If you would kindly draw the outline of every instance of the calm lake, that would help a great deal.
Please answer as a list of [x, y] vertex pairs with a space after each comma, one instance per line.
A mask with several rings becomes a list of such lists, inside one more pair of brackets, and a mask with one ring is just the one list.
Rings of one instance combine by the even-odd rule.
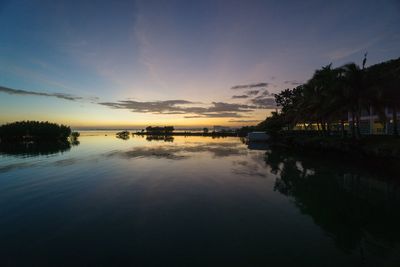
[[89, 132], [81, 133], [80, 143], [70, 147], [22, 148], [2, 148], [0, 152], [0, 266], [400, 266], [400, 178], [382, 168], [353, 162], [349, 159], [333, 159], [320, 155], [274, 150], [261, 146], [249, 147], [238, 138], [184, 137], [149, 139], [131, 136], [128, 140], [117, 139], [115, 133]]

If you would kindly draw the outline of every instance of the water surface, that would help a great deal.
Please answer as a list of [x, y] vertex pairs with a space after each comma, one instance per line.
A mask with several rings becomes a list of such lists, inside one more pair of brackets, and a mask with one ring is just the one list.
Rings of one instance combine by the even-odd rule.
[[115, 133], [99, 132], [85, 132], [80, 138], [80, 144], [61, 148], [0, 150], [0, 253], [3, 266], [400, 266], [400, 190], [396, 177], [377, 167], [363, 166], [350, 160], [337, 160], [304, 153], [272, 150], [262, 146], [247, 146], [237, 138], [184, 137], [166, 138], [131, 137], [127, 140], [115, 138]]

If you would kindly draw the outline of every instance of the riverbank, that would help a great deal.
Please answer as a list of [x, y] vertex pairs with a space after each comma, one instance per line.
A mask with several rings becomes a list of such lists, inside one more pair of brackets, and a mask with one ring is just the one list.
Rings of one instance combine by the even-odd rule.
[[278, 147], [286, 147], [311, 150], [315, 151], [347, 154], [361, 158], [375, 158], [396, 160], [400, 160], [400, 138], [396, 138], [392, 136], [365, 136], [358, 140], [350, 138], [343, 138], [339, 136], [312, 136], [289, 134], [283, 134], [271, 140], [271, 145]]

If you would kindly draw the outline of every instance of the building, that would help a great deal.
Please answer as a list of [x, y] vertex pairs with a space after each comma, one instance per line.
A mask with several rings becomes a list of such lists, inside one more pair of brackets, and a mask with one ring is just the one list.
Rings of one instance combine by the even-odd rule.
[[[383, 123], [376, 111], [371, 107], [369, 111], [365, 110], [361, 111], [360, 124], [360, 130], [361, 134], [393, 134], [393, 112], [390, 108], [385, 108], [385, 114], [387, 121]], [[348, 120], [350, 127], [353, 119], [351, 114], [349, 111], [348, 116]], [[400, 126], [400, 112], [397, 112], [397, 121]]]

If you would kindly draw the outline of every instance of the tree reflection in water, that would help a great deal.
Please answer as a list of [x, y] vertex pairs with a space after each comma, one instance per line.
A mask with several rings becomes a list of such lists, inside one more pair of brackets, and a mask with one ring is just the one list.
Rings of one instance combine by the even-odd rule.
[[359, 253], [363, 259], [367, 253], [369, 263], [373, 255], [380, 259], [381, 254], [391, 250], [392, 255], [388, 255], [384, 257], [400, 262], [400, 248], [399, 244], [400, 236], [400, 196], [399, 185], [389, 179], [376, 176], [366, 170], [361, 172], [359, 168], [354, 168], [354, 164], [339, 163], [334, 159], [312, 157], [275, 150], [268, 150], [264, 161], [270, 166], [272, 172], [278, 176], [273, 189], [289, 197], [303, 214], [311, 216], [315, 223], [332, 236], [337, 247], [347, 252]]
[[28, 143], [0, 143], [0, 155], [9, 155], [21, 157], [32, 157], [37, 156], [48, 155], [65, 152], [70, 150], [72, 146], [77, 146], [81, 143], [75, 138], [65, 142], [50, 142]]
[[146, 138], [146, 140], [150, 142], [153, 141], [157, 141], [172, 142], [174, 141], [174, 137], [170, 135], [147, 135]]

